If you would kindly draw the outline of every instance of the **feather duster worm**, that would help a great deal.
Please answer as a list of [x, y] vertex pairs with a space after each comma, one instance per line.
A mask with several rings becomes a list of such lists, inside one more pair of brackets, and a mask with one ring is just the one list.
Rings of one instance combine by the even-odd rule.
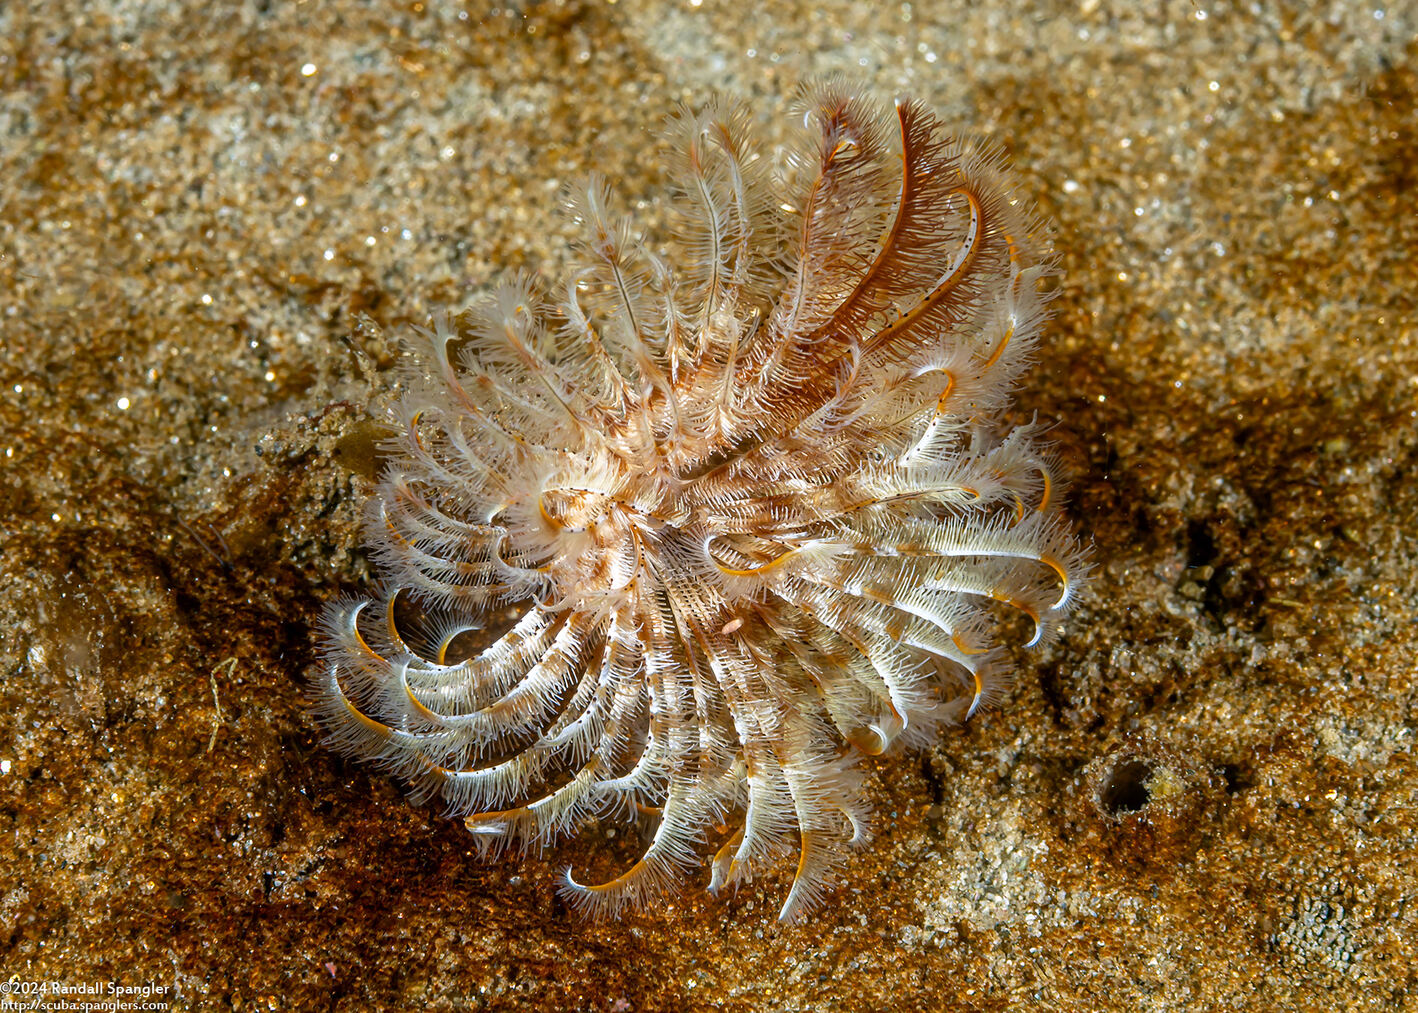
[[[368, 507], [367, 536], [387, 582], [373, 599], [338, 601], [325, 614], [316, 710], [335, 750], [376, 763], [444, 804], [490, 846], [539, 849], [592, 818], [657, 817], [642, 858], [615, 880], [590, 886], [566, 872], [562, 890], [572, 906], [598, 916], [659, 897], [702, 860], [713, 827], [735, 827], [709, 862], [711, 891], [734, 885], [795, 850], [798, 868], [780, 916], [789, 921], [819, 903], [832, 870], [869, 834], [857, 759], [902, 743], [920, 747], [998, 698], [1003, 683], [992, 602], [1016, 608], [1032, 622], [1031, 645], [1052, 635], [1085, 578], [1085, 555], [1058, 512], [1057, 466], [1032, 425], [1008, 427], [1003, 419], [1046, 316], [1042, 284], [1052, 269], [1036, 222], [1021, 206], [998, 153], [953, 139], [921, 104], [907, 100], [886, 111], [834, 84], [805, 92], [807, 138], [778, 182], [764, 168], [743, 109], [721, 102], [674, 120], [678, 264], [674, 266], [636, 239], [598, 180], [569, 202], [585, 231], [580, 268], [557, 289], [520, 277], [501, 285], [456, 322], [440, 318], [419, 333], [389, 449], [393, 459]], [[511, 604], [526, 611], [473, 656], [459, 658], [453, 642]]]

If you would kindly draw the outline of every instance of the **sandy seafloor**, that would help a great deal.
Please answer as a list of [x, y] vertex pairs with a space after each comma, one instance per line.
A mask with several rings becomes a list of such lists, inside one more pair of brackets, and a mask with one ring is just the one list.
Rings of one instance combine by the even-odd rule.
[[[889, 1010], [1418, 1010], [1418, 765], [1414, 757], [1418, 578], [1418, 241], [1415, 5], [1411, 3], [718, 3], [541, 3], [506, 9], [425, 3], [6, 2], [0, 5], [0, 952], [0, 975], [13, 981], [153, 983], [174, 1009]], [[1006, 706], [922, 753], [872, 762], [877, 842], [852, 861], [827, 907], [791, 929], [774, 923], [791, 868], [717, 900], [695, 885], [665, 907], [600, 926], [579, 921], [555, 897], [558, 872], [630, 856], [634, 843], [599, 826], [547, 856], [480, 862], [460, 824], [408, 803], [396, 783], [324, 751], [302, 702], [320, 602], [371, 580], [356, 521], [378, 463], [364, 409], [388, 393], [401, 334], [516, 268], [560, 276], [573, 230], [554, 199], [560, 185], [600, 171], [650, 225], [664, 212], [662, 152], [652, 133], [673, 106], [724, 88], [751, 101], [771, 149], [789, 135], [791, 93], [804, 76], [836, 71], [931, 102], [958, 129], [998, 139], [1055, 231], [1065, 278], [1050, 336], [1020, 395], [1020, 411], [1059, 421], [1055, 435], [1075, 472], [1070, 508], [1100, 561], [1095, 587], [1056, 645], [1024, 654]]]

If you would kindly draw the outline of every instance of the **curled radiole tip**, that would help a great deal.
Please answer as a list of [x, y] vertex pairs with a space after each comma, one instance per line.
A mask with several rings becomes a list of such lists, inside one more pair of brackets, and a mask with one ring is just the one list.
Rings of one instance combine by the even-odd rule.
[[1061, 513], [1061, 467], [1034, 424], [1009, 424], [1014, 389], [1034, 359], [1054, 271], [1039, 222], [1026, 210], [997, 150], [955, 139], [920, 102], [883, 106], [832, 81], [803, 90], [804, 135], [776, 173], [757, 149], [746, 110], [720, 99], [671, 120], [674, 232], [665, 252], [653, 251], [617, 211], [610, 187], [596, 179], [566, 202], [584, 232], [576, 267], [561, 286], [514, 275], [456, 319], [441, 317], [412, 335], [404, 395], [389, 419], [389, 463], [366, 513], [366, 536], [384, 580], [371, 598], [338, 600], [326, 609], [314, 709], [332, 747], [408, 781], [419, 799], [438, 800], [488, 848], [541, 848], [595, 819], [648, 820], [644, 852], [622, 875], [594, 884], [568, 869], [560, 888], [572, 908], [597, 916], [648, 904], [704, 864], [715, 892], [797, 856], [781, 917], [788, 921], [817, 906], [848, 853], [871, 836], [858, 758], [921, 745], [999, 700], [1005, 682], [999, 618], [1011, 609], [1025, 617], [1029, 647], [1052, 637], [1087, 581], [1087, 555]]

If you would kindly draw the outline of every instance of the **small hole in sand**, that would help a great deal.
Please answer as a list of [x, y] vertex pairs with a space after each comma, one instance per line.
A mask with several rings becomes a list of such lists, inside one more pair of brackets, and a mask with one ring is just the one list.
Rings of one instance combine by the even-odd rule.
[[1151, 765], [1141, 760], [1131, 760], [1120, 764], [1114, 768], [1099, 790], [1099, 803], [1103, 811], [1109, 815], [1115, 816], [1140, 810], [1148, 804], [1150, 797], [1146, 782], [1152, 771]]

